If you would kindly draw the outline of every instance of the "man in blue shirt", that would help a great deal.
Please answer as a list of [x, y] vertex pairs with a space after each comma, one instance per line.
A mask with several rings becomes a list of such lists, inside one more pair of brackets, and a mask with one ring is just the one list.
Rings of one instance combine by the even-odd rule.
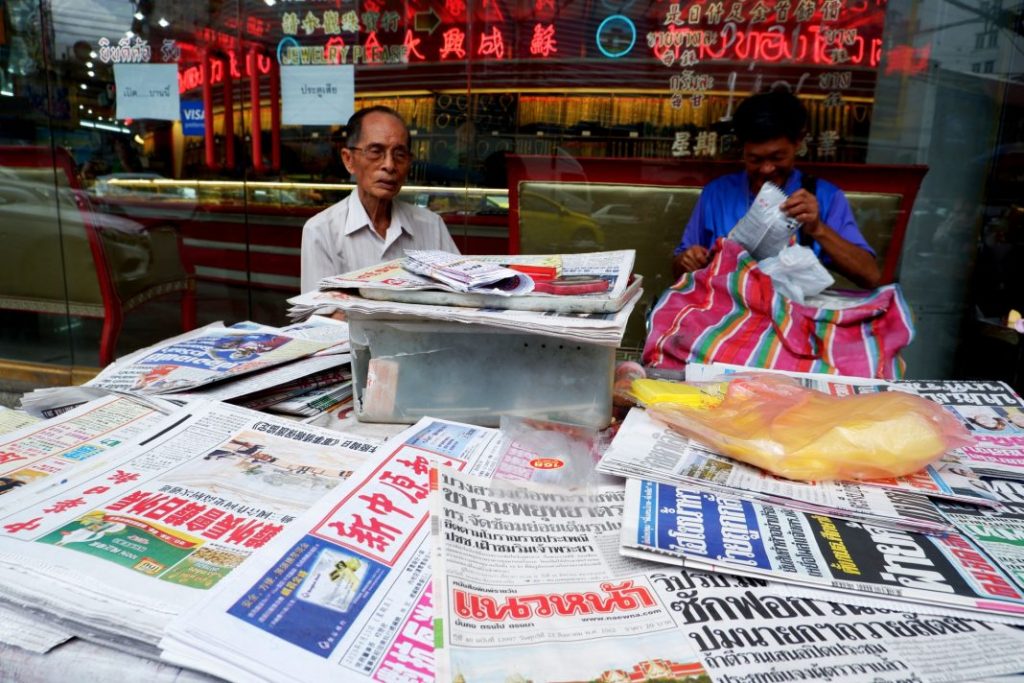
[[748, 210], [763, 184], [770, 181], [782, 189], [789, 197], [781, 206], [782, 211], [802, 224], [800, 230], [801, 243], [810, 245], [825, 265], [866, 289], [878, 286], [881, 275], [873, 251], [860, 233], [846, 197], [838, 187], [823, 180], [812, 180], [795, 168], [797, 150], [806, 133], [808, 114], [799, 99], [788, 91], [774, 91], [748, 97], [736, 110], [733, 121], [736, 133], [743, 145], [744, 170], [715, 179], [704, 188], [674, 254], [673, 273], [675, 277], [703, 268], [710, 262], [710, 249], [719, 237], [724, 237]]

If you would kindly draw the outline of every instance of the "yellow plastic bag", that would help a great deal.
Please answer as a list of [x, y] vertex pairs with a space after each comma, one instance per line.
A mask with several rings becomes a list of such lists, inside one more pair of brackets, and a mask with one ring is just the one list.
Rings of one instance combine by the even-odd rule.
[[894, 391], [835, 397], [804, 387], [790, 378], [771, 375], [757, 375], [730, 379], [723, 402], [709, 409], [669, 403], [648, 404], [647, 412], [680, 432], [724, 454], [787, 478], [799, 480], [861, 480], [902, 476], [918, 470], [940, 458], [945, 452], [973, 441], [959, 421], [939, 405], [921, 397]]

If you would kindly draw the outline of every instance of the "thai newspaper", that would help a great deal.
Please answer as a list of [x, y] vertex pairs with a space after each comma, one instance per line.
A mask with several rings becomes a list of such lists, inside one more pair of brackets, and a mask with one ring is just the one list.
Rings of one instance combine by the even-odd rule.
[[642, 289], [637, 288], [615, 312], [581, 313], [498, 309], [491, 307], [413, 303], [369, 299], [338, 290], [308, 292], [289, 299], [289, 318], [302, 319], [315, 313], [323, 314], [335, 311], [367, 316], [404, 316], [481, 325], [558, 337], [586, 343], [614, 346], [620, 344], [630, 314], [642, 295]]
[[143, 394], [156, 394], [193, 389], [214, 382], [261, 370], [299, 359], [330, 348], [336, 345], [333, 341], [309, 340], [286, 334], [277, 328], [246, 323], [232, 328], [201, 329], [190, 335], [183, 335], [168, 343], [160, 344], [116, 362], [104, 370], [86, 385], [107, 390]]
[[366, 466], [276, 538], [239, 573], [228, 578], [209, 599], [175, 620], [161, 646], [166, 660], [236, 681], [266, 680], [425, 681], [434, 680], [434, 643], [428, 498], [430, 466], [440, 464], [488, 479], [497, 477], [523, 481], [576, 482], [584, 459], [592, 457], [586, 448], [566, 456], [532, 452], [526, 439], [511, 439], [507, 432], [424, 417], [414, 426], [388, 440], [371, 465]]
[[104, 396], [48, 420], [36, 421], [0, 436], [0, 511], [58, 479], [65, 478], [94, 461], [98, 456], [134, 439], [138, 435], [156, 427], [174, 407], [169, 405], [162, 411], [126, 396]]
[[0, 587], [5, 600], [49, 615], [66, 627], [114, 642], [134, 641], [130, 648], [154, 647], [170, 620], [186, 607], [203, 599], [210, 589], [291, 524], [301, 514], [374, 454], [377, 442], [221, 403], [184, 406], [167, 417], [161, 427], [100, 456], [86, 473], [6, 508], [0, 516]]
[[989, 505], [995, 504], [984, 492], [969, 489], [961, 496], [967, 484], [955, 480], [951, 486], [937, 471], [925, 477], [908, 477], [903, 480], [915, 490], [896, 490], [867, 483], [847, 482], [801, 482], [775, 477], [758, 468], [716, 453], [656, 420], [639, 408], [632, 408], [597, 466], [600, 471], [621, 476], [642, 478], [697, 487], [705, 490], [763, 502], [773, 502], [810, 511], [888, 527], [925, 531], [943, 531], [950, 525], [926, 495], [949, 495], [955, 499], [976, 501]]
[[940, 511], [952, 522], [959, 532], [968, 537], [975, 543], [1004, 570], [1020, 589], [1024, 590], [1024, 481], [1012, 479], [983, 478], [984, 483], [1001, 506], [995, 509], [990, 509], [952, 503], [939, 503]]
[[892, 608], [894, 600], [920, 612], [951, 614], [1024, 624], [1024, 596], [1001, 568], [969, 539], [955, 531], [936, 536], [883, 527], [744, 500], [687, 487], [629, 479], [626, 486], [625, 516], [621, 539], [624, 554], [691, 568], [760, 577], [801, 586], [828, 589], [849, 594], [864, 603]]
[[1024, 479], [1024, 403], [1019, 395], [1003, 382], [940, 381], [936, 382], [910, 382], [904, 383], [916, 393], [939, 403], [957, 415], [971, 432], [975, 443], [960, 449], [963, 463], [979, 474], [1004, 479]]
[[[635, 259], [635, 250], [620, 250], [616, 251], [553, 255], [473, 255], [472, 260], [480, 263], [519, 268], [527, 273], [543, 269], [550, 270], [552, 274], [547, 279], [585, 276], [604, 279], [609, 283], [608, 290], [588, 296], [594, 299], [617, 299], [625, 293], [632, 273]], [[404, 267], [405, 259], [396, 259], [378, 265], [323, 279], [319, 284], [319, 290], [338, 289], [378, 289], [396, 292], [435, 289], [460, 291], [449, 285], [444, 285], [428, 276], [416, 274]], [[541, 297], [554, 295], [528, 291], [514, 293]]]
[[1007, 625], [949, 616], [931, 617], [797, 596], [785, 585], [752, 578], [670, 569], [622, 558], [616, 551], [624, 492], [610, 487], [571, 491], [528, 483], [488, 482], [459, 471], [441, 469], [431, 496], [435, 564], [434, 579], [437, 680], [494, 683], [530, 680], [705, 680], [742, 681], [830, 680], [859, 681], [956, 681], [1020, 671], [1024, 656], [1018, 653], [1024, 634]]

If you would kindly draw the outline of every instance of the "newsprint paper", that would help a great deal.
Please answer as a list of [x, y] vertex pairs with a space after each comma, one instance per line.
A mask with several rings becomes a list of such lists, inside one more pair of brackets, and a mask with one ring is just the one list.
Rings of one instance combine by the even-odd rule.
[[650, 680], [735, 683], [842, 680], [857, 683], [970, 681], [1024, 670], [1024, 633], [1007, 625], [949, 616], [925, 616], [797, 596], [785, 585], [752, 578], [669, 569], [616, 556], [614, 545], [621, 521], [622, 491], [608, 488], [582, 493], [504, 482], [488, 482], [462, 472], [441, 469], [432, 497], [437, 680], [442, 682], [505, 683], [512, 681], [609, 681]]
[[375, 452], [378, 443], [221, 403], [193, 404], [167, 416], [165, 426], [106, 453], [82, 476], [23, 500], [0, 513], [0, 595], [4, 600], [39, 611], [105, 639], [137, 639], [129, 647], [154, 647], [170, 620], [186, 607], [204, 598], [210, 589], [293, 522], [295, 518], [344, 479]]
[[164, 659], [235, 681], [428, 681], [434, 680], [434, 643], [428, 498], [430, 465], [441, 464], [490, 478], [512, 469], [522, 454], [497, 430], [426, 418], [386, 442], [375, 458], [278, 536], [249, 564], [227, 579], [211, 598], [174, 621], [161, 645]]
[[971, 610], [995, 620], [1024, 624], [1024, 597], [1009, 578], [966, 537], [954, 532], [938, 536], [896, 530], [752, 502], [693, 489], [630, 479], [627, 483], [626, 507], [622, 531], [622, 546], [625, 553], [694, 568], [755, 576], [802, 585], [906, 602], [905, 608], [948, 613], [950, 609]]

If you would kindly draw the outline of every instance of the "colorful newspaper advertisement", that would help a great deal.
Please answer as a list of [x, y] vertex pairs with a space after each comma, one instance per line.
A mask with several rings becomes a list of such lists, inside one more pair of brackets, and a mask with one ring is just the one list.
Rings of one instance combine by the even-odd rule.
[[219, 328], [198, 330], [194, 335], [184, 335], [169, 343], [152, 348], [145, 355], [135, 354], [110, 366], [87, 384], [91, 386], [109, 390], [143, 394], [157, 394], [192, 389], [213, 382], [261, 370], [305, 357], [336, 345], [329, 341], [310, 341], [285, 334], [276, 328], [261, 326], [254, 327], [250, 324], [239, 328]]
[[622, 532], [623, 552], [689, 567], [769, 578], [779, 581], [901, 601], [907, 608], [928, 612], [930, 607], [969, 610], [994, 618], [1024, 624], [1024, 596], [1008, 576], [969, 539], [953, 531], [942, 536], [932, 536], [856, 522], [728, 497], [694, 489], [631, 479], [627, 481], [626, 509]]
[[106, 396], [89, 402], [51, 419], [34, 422], [17, 430], [0, 435], [0, 497], [0, 509], [10, 505], [15, 498], [21, 499], [30, 489], [36, 491], [40, 486], [57, 478], [66, 477], [85, 463], [154, 427], [165, 418], [165, 414], [128, 397]]
[[[253, 563], [224, 582], [210, 599], [176, 620], [161, 645], [164, 659], [236, 681], [266, 680], [423, 681], [434, 681], [434, 647], [429, 530], [429, 466], [442, 465], [489, 479], [507, 472], [522, 480], [550, 479], [549, 459], [538, 453], [529, 458], [501, 431], [424, 417], [420, 422], [388, 440], [374, 460], [271, 542]], [[536, 460], [533, 474], [519, 465]]]
[[758, 468], [715, 453], [651, 417], [642, 409], [634, 408], [627, 415], [598, 466], [598, 470], [607, 473], [700, 487], [707, 490], [762, 501], [775, 501], [788, 506], [891, 527], [928, 531], [940, 531], [949, 528], [949, 524], [926, 495], [884, 488], [866, 483], [844, 482], [801, 482], [775, 477]]
[[[202, 599], [208, 591], [374, 454], [378, 443], [221, 403], [187, 406], [167, 417], [166, 426], [112, 452], [87, 473], [7, 508], [0, 518], [0, 585], [5, 598], [101, 632], [124, 632], [154, 646], [168, 622], [184, 608]], [[39, 581], [24, 581], [24, 575], [35, 575]]]

